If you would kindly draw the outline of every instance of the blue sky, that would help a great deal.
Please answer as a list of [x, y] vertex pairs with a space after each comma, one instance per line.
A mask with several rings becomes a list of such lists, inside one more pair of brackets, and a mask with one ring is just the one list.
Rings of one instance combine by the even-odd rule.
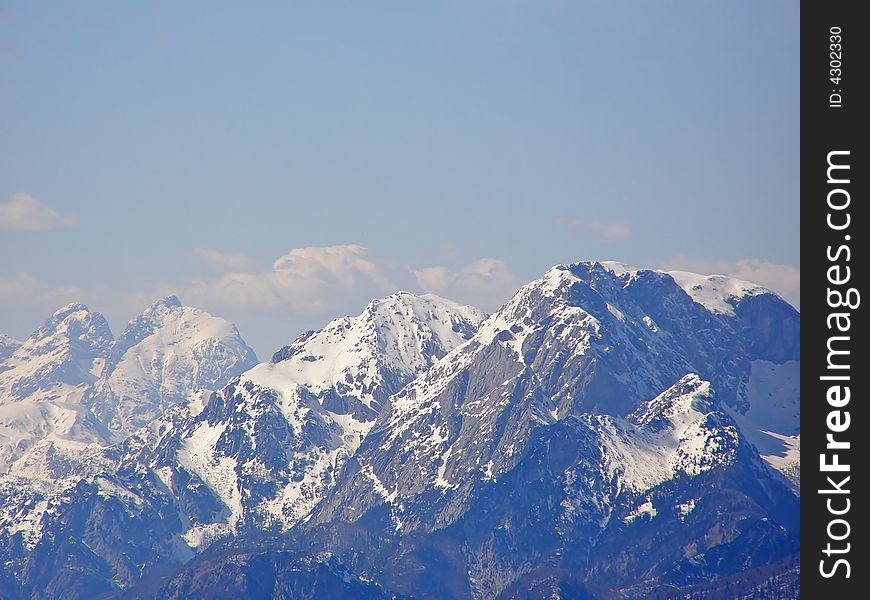
[[400, 288], [437, 293], [491, 309], [551, 265], [581, 259], [614, 259], [643, 266], [732, 274], [759, 281], [799, 304], [799, 9], [797, 1], [686, 2], [647, 2], [218, 3], [0, 2], [0, 297], [0, 332], [24, 338], [59, 305], [78, 299], [109, 316], [114, 330], [160, 294], [177, 293], [187, 302], [234, 320], [261, 356], [338, 313], [356, 312], [371, 298]]

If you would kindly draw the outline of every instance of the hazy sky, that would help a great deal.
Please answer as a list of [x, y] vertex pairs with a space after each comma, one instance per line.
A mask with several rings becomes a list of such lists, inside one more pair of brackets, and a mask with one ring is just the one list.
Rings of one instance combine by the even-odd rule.
[[233, 320], [263, 358], [301, 332], [397, 289], [426, 290], [491, 309], [553, 264], [583, 259], [613, 259], [634, 264], [733, 274], [768, 285], [799, 304], [799, 3], [791, 1], [571, 2], [372, 2], [318, 3], [110, 2], [0, 2], [0, 331], [23, 339], [60, 305], [77, 299], [109, 316], [114, 332], [157, 296], [177, 292], [184, 301]]

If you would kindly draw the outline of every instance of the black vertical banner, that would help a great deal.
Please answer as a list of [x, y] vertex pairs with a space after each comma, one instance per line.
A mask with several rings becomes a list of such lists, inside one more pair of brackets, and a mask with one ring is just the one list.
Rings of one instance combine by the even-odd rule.
[[866, 524], [870, 501], [870, 422], [870, 370], [863, 347], [869, 343], [866, 312], [870, 309], [870, 292], [865, 285], [870, 267], [863, 238], [870, 232], [867, 209], [870, 158], [865, 150], [869, 105], [865, 82], [870, 73], [867, 51], [870, 23], [858, 17], [862, 2], [804, 2], [801, 17], [801, 212], [802, 314], [801, 499], [801, 585], [803, 598], [870, 598], [870, 564], [866, 560], [870, 536]]

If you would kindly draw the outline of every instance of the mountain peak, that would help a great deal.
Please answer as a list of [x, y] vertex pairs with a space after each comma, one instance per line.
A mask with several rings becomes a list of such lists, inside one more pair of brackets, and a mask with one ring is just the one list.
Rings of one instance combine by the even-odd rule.
[[46, 340], [58, 336], [72, 340], [76, 340], [93, 349], [98, 353], [107, 350], [112, 341], [113, 337], [108, 323], [103, 315], [97, 312], [91, 312], [86, 305], [79, 303], [70, 303], [55, 311], [35, 333], [25, 342], [24, 346], [38, 346], [44, 344]]
[[141, 312], [127, 323], [118, 340], [119, 344], [124, 345], [124, 341], [133, 336], [140, 340], [142, 335], [147, 335], [147, 331], [160, 326], [167, 318], [171, 314], [185, 309], [179, 297], [172, 295], [168, 295], [154, 301]]
[[464, 305], [432, 293], [419, 294], [412, 292], [400, 290], [385, 297], [374, 299], [366, 306], [366, 310], [370, 310], [387, 307], [388, 308], [405, 307], [413, 309], [425, 306], [431, 306], [448, 307], [452, 309], [460, 309], [461, 312], [465, 313], [478, 315], [482, 317], [484, 313], [475, 307], [468, 305]]
[[38, 439], [53, 434], [79, 442], [106, 441], [98, 435], [92, 436], [85, 425], [88, 415], [79, 404], [84, 387], [95, 381], [112, 344], [112, 333], [106, 320], [100, 313], [92, 312], [83, 304], [73, 303], [59, 309], [32, 335], [7, 357], [0, 372], [0, 474]]
[[254, 366], [257, 361], [255, 354], [242, 339], [235, 325], [198, 308], [183, 306], [178, 296], [167, 296], [156, 301], [129, 322], [111, 350], [99, 388], [88, 401], [97, 415], [111, 430], [128, 433], [159, 416], [168, 407], [183, 400], [190, 393], [199, 389], [219, 390], [232, 378]]
[[100, 313], [92, 313], [86, 305], [82, 303], [69, 303], [55, 311], [43, 324], [43, 328], [50, 330], [56, 329], [59, 324], [69, 320], [84, 320], [94, 316], [101, 316]]
[[[347, 352], [357, 355], [365, 351], [371, 359], [376, 357], [395, 367], [401, 368], [405, 362], [396, 352], [403, 356], [406, 344], [417, 343], [422, 347], [431, 342], [447, 350], [440, 353], [436, 349], [434, 353], [440, 356], [455, 345], [456, 337], [466, 340], [475, 333], [477, 325], [485, 318], [486, 314], [474, 307], [461, 305], [433, 294], [420, 295], [409, 292], [401, 291], [385, 297], [372, 300], [359, 315], [342, 317], [332, 321], [319, 331], [308, 331], [273, 355], [271, 363], [279, 363], [291, 359], [314, 345], [325, 345], [334, 359], [338, 359]], [[417, 365], [409, 367], [412, 372], [417, 369]], [[419, 357], [417, 351], [412, 351], [412, 355]], [[322, 360], [325, 355], [318, 355]]]
[[178, 296], [174, 295], [168, 295], [154, 301], [144, 312], [152, 312], [160, 308], [164, 308], [171, 309], [184, 307]]
[[[151, 334], [166, 323], [168, 319], [180, 317], [186, 310], [199, 312], [198, 310], [184, 307], [179, 298], [173, 294], [154, 301], [138, 315], [128, 322], [121, 334], [112, 355], [118, 355]], [[212, 316], [204, 313], [208, 317]]]
[[61, 320], [73, 313], [82, 311], [85, 312], [89, 312], [88, 308], [84, 303], [72, 302], [58, 309], [53, 313], [51, 318]]

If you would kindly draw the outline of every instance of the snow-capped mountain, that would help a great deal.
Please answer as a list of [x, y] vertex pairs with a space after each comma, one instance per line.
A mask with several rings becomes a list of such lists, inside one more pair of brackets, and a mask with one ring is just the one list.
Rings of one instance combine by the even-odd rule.
[[183, 426], [167, 428], [167, 434], [150, 445], [164, 449], [150, 463], [171, 489], [180, 495], [193, 479], [213, 492], [227, 511], [219, 519], [196, 523], [183, 535], [195, 547], [201, 546], [216, 534], [247, 527], [286, 529], [308, 514], [333, 484], [335, 476], [369, 430], [387, 398], [473, 335], [484, 315], [476, 309], [435, 297], [400, 293], [370, 303], [360, 315], [334, 320], [321, 330], [309, 332], [275, 354], [270, 362], [259, 365], [241, 375], [195, 410]]
[[27, 340], [16, 347], [0, 368], [0, 473], [5, 472], [14, 460], [39, 443], [61, 444], [74, 454], [90, 443], [104, 446], [119, 440], [159, 416], [166, 409], [199, 389], [219, 389], [232, 377], [256, 364], [256, 357], [231, 323], [194, 308], [184, 307], [176, 297], [168, 297], [156, 302], [128, 324], [116, 342], [104, 317], [81, 304], [70, 304], [58, 310]]
[[[334, 491], [316, 508], [312, 522], [330, 529], [337, 523], [362, 524], [362, 529], [395, 538], [406, 553], [409, 536], [425, 535], [427, 550], [451, 530], [457, 552], [488, 555], [487, 568], [467, 554], [454, 562], [456, 585], [472, 586], [476, 596], [492, 598], [539, 560], [554, 560], [578, 543], [585, 554], [606, 538], [608, 530], [629, 526], [640, 514], [656, 514], [649, 497], [673, 482], [714, 477], [737, 469], [752, 474], [735, 489], [736, 496], [763, 508], [756, 518], [798, 503], [781, 479], [761, 461], [749, 440], [762, 434], [759, 421], [784, 427], [783, 435], [798, 434], [790, 412], [798, 406], [796, 383], [775, 388], [760, 381], [794, 381], [799, 353], [799, 314], [771, 292], [742, 282], [633, 269], [611, 264], [579, 263], [554, 268], [526, 287], [482, 324], [477, 335], [396, 394], [344, 471]], [[530, 554], [516, 549], [513, 531], [540, 532], [542, 527], [553, 536]], [[531, 479], [538, 480], [541, 460], [549, 464], [544, 496], [522, 500]], [[518, 522], [517, 507], [544, 515], [533, 531]], [[425, 595], [429, 579], [418, 588], [412, 582], [390, 581], [397, 591]], [[697, 502], [682, 491], [668, 496], [669, 507]], [[379, 560], [396, 560], [395, 573], [410, 567], [403, 557], [381, 552]], [[674, 554], [644, 568], [663, 569]], [[482, 518], [493, 528], [471, 532]], [[509, 505], [497, 500], [495, 493], [515, 498]], [[772, 401], [758, 389], [778, 395]], [[452, 598], [457, 590], [441, 590]]]
[[[200, 597], [219, 589], [287, 591], [285, 586], [317, 583], [384, 596], [404, 594], [419, 598], [640, 597], [788, 562], [797, 550], [800, 314], [769, 290], [740, 280], [633, 268], [617, 263], [583, 262], [551, 269], [490, 316], [436, 297], [400, 293], [371, 303], [359, 316], [338, 319], [303, 336], [214, 392], [169, 384], [157, 374], [178, 372], [167, 366], [194, 353], [167, 352], [162, 332], [185, 330], [186, 317], [170, 299], [152, 305], [103, 355], [106, 365], [84, 397], [119, 435], [132, 420], [154, 418], [117, 444], [91, 445], [71, 458], [56, 446], [34, 447], [16, 463], [16, 473], [0, 480], [0, 559], [23, 575], [0, 579], [0, 590], [64, 589], [75, 597], [122, 593], [144, 598]], [[162, 351], [143, 351], [156, 362], [143, 361], [133, 349], [149, 340]], [[189, 561], [197, 552], [206, 553], [166, 581], [154, 579]], [[196, 346], [194, 333], [176, 338], [185, 347]], [[46, 465], [52, 465], [52, 485], [45, 484]], [[153, 401], [165, 391], [171, 402]]]
[[18, 346], [4, 362], [0, 375], [0, 474], [6, 471], [9, 465], [43, 437], [74, 444], [108, 443], [110, 434], [81, 401], [84, 394], [97, 381], [112, 344], [112, 333], [102, 314], [91, 312], [83, 304], [70, 304], [55, 312], [32, 336]]
[[216, 390], [221, 388], [233, 377], [255, 365], [257, 361], [255, 354], [244, 342], [233, 324], [196, 308], [183, 306], [178, 297], [170, 296], [156, 301], [141, 314], [129, 322], [109, 353], [99, 382], [85, 400], [96, 416], [114, 433], [123, 437], [151, 422], [169, 407], [186, 399], [189, 394], [200, 389]]
[[[532, 428], [574, 416], [597, 415], [628, 416], [642, 403], [693, 373], [714, 387], [723, 411], [730, 411], [747, 424], [747, 436], [758, 437], [756, 414], [774, 415], [763, 426], [783, 426], [780, 435], [796, 435], [798, 424], [791, 414], [799, 405], [796, 368], [799, 358], [798, 313], [775, 295], [735, 280], [723, 286], [720, 278], [682, 277], [678, 280], [668, 273], [614, 267], [610, 264], [582, 263], [550, 269], [542, 278], [522, 288], [513, 299], [483, 323], [475, 338], [395, 395], [357, 459], [362, 477], [348, 477], [352, 484], [329, 501], [349, 520], [371, 507], [357, 502], [358, 482], [369, 480], [372, 504], [381, 503], [385, 494], [393, 505], [407, 505], [406, 499], [433, 491], [449, 516], [458, 496], [462, 502], [478, 480], [492, 478], [512, 469]], [[772, 394], [772, 386], [758, 381], [775, 378], [782, 392], [774, 409], [763, 408], [771, 402], [757, 388]], [[753, 326], [761, 313], [767, 320], [778, 319], [777, 328]], [[441, 526], [444, 518], [433, 514], [428, 527]], [[427, 496], [423, 501], [431, 509], [433, 503]], [[776, 376], [759, 377], [759, 370]], [[325, 507], [322, 514], [334, 517]]]

